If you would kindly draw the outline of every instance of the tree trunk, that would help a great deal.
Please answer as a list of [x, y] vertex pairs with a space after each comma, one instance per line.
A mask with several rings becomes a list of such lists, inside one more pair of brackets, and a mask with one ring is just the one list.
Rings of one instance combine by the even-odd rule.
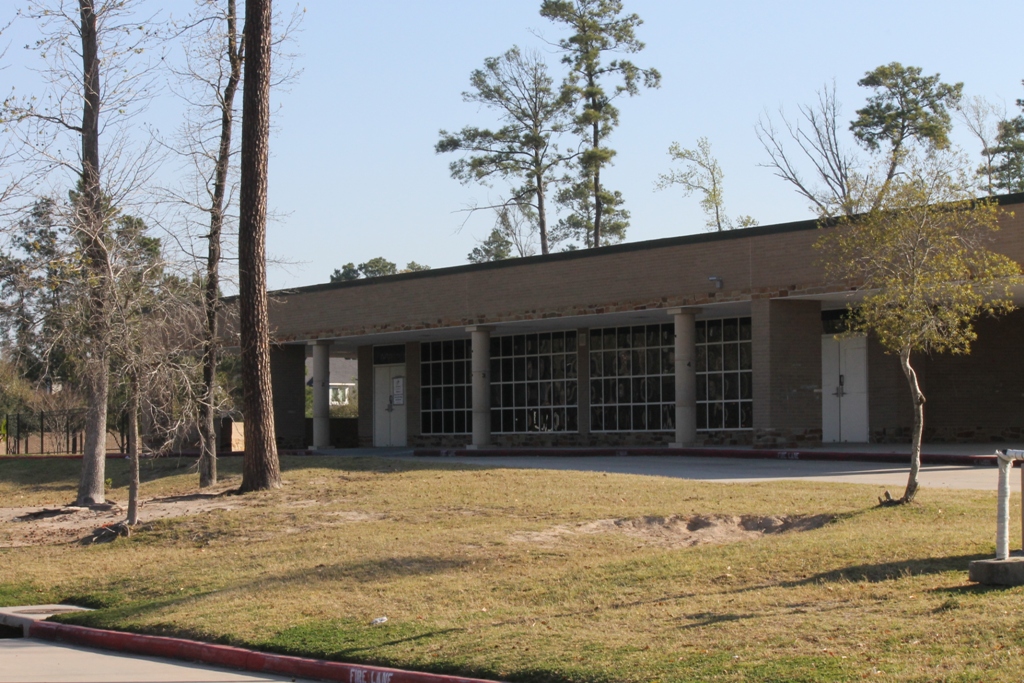
[[917, 375], [910, 362], [910, 348], [904, 348], [900, 354], [901, 366], [909, 384], [914, 411], [914, 421], [912, 441], [911, 463], [907, 486], [900, 503], [908, 503], [912, 502], [918, 490], [918, 477], [920, 469], [924, 416], [924, 408], [925, 398], [919, 387]]
[[538, 220], [538, 225], [540, 237], [541, 252], [544, 256], [549, 253], [548, 231], [547, 228], [544, 186], [541, 175], [538, 173], [535, 180], [537, 198]]
[[[593, 170], [594, 215], [594, 235], [593, 246], [596, 248], [601, 246], [601, 224], [603, 209], [603, 205], [601, 197], [600, 172], [600, 164], [596, 164]], [[593, 125], [593, 148], [596, 154], [600, 140], [599, 133], [599, 123], [595, 121]]]
[[128, 410], [128, 452], [130, 464], [129, 499], [128, 504], [127, 523], [130, 527], [138, 524], [139, 520], [138, 514], [140, 481], [139, 468], [139, 408], [140, 402], [138, 378], [133, 377], [130, 382], [129, 390], [130, 392]]
[[245, 28], [246, 56], [244, 70], [239, 238], [239, 315], [244, 414], [245, 451], [241, 492], [281, 487], [274, 427], [269, 354], [269, 325], [267, 309], [266, 264], [265, 260], [271, 43], [271, 0], [246, 0]]
[[107, 402], [109, 386], [107, 336], [108, 271], [106, 267], [105, 231], [100, 178], [99, 129], [100, 95], [100, 62], [98, 56], [97, 19], [92, 0], [79, 0], [83, 69], [83, 110], [81, 131], [82, 165], [81, 187], [78, 210], [78, 230], [83, 238], [87, 269], [90, 275], [89, 312], [89, 341], [94, 353], [86, 369], [87, 398], [88, 402], [85, 442], [79, 487], [76, 501], [77, 505], [101, 504], [105, 501], [105, 470]]
[[223, 226], [225, 197], [229, 169], [233, 128], [233, 102], [241, 76], [242, 62], [242, 47], [238, 44], [236, 0], [228, 0], [227, 30], [227, 48], [230, 72], [220, 103], [222, 117], [220, 141], [214, 173], [214, 190], [210, 212], [210, 227], [205, 295], [207, 326], [205, 332], [203, 365], [204, 395], [200, 410], [201, 449], [199, 467], [201, 488], [217, 484], [217, 449], [214, 411], [218, 349], [217, 338], [217, 318], [219, 310], [219, 266], [221, 258], [221, 238]]

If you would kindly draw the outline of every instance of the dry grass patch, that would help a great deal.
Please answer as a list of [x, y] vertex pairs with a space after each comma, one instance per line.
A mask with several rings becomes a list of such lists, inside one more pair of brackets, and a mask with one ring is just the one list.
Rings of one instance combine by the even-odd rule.
[[[1022, 589], [988, 590], [966, 584], [967, 562], [993, 553], [994, 495], [986, 492], [924, 490], [914, 506], [878, 510], [875, 487], [791, 482], [731, 485], [628, 475], [502, 469], [369, 459], [284, 457], [284, 490], [223, 499], [233, 507], [199, 511], [184, 517], [151, 520], [134, 536], [91, 548], [70, 544], [0, 549], [0, 601], [10, 604], [70, 600], [102, 608], [78, 620], [107, 627], [185, 635], [335, 659], [524, 681], [660, 681], [1013, 680], [1024, 666]], [[77, 470], [72, 464], [42, 476], [0, 469], [0, 496], [50, 505], [73, 498]], [[144, 494], [163, 497], [194, 494], [195, 474], [166, 462], [151, 464]], [[113, 498], [120, 501], [122, 473], [112, 466]], [[239, 462], [228, 460], [221, 467], [230, 480]], [[0, 536], [14, 523], [0, 521]]]

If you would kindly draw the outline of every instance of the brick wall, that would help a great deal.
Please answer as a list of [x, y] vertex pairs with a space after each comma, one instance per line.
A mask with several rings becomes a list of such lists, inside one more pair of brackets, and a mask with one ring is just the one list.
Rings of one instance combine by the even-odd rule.
[[821, 307], [819, 301], [755, 299], [751, 304], [753, 341], [754, 442], [766, 445], [786, 445], [799, 442], [821, 442]]
[[279, 448], [306, 448], [309, 444], [305, 443], [305, 345], [274, 345], [270, 351], [271, 375], [276, 442]]
[[[620, 245], [587, 250], [348, 282], [275, 293], [269, 307], [276, 338], [283, 341], [353, 336], [382, 332], [458, 326], [569, 315], [578, 315], [845, 291], [851, 283], [826, 281], [819, 252], [812, 247], [822, 233], [813, 221], [805, 222]], [[1014, 217], [1005, 217], [991, 247], [1024, 262], [1024, 210]], [[718, 291], [709, 287], [708, 276], [720, 276], [724, 287]]]

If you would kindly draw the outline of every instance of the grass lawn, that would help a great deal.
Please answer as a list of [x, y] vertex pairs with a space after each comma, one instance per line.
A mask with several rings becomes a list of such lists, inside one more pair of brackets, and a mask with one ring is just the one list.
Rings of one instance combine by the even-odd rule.
[[[986, 589], [967, 583], [967, 562], [994, 555], [995, 492], [923, 490], [913, 506], [878, 509], [876, 487], [809, 483], [722, 484], [630, 475], [500, 469], [334, 457], [284, 457], [284, 490], [222, 499], [226, 508], [148, 523], [128, 538], [101, 545], [48, 545], [0, 549], [0, 603], [8, 605], [67, 601], [100, 609], [63, 620], [110, 628], [189, 637], [322, 658], [518, 681], [1020, 681], [1024, 665], [1024, 589]], [[0, 498], [7, 507], [67, 503], [75, 497], [78, 462], [0, 460]], [[825, 526], [722, 543], [685, 546], [686, 518], [693, 515], [749, 518], [828, 516]], [[185, 461], [167, 459], [143, 463], [144, 497], [194, 494], [198, 478]], [[125, 462], [108, 462], [112, 500], [127, 501]], [[240, 461], [232, 459], [219, 463], [224, 483], [238, 485]], [[11, 528], [0, 522], [0, 546]]]

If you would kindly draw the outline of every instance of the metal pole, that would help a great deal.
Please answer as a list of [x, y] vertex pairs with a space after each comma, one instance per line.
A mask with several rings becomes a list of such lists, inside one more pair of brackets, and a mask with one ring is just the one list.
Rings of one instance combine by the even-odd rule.
[[40, 410], [40, 454], [45, 454], [45, 412]]
[[1013, 458], [1004, 454], [998, 454], [998, 461], [999, 472], [998, 477], [997, 524], [996, 545], [996, 560], [1006, 560], [1009, 555], [1009, 502], [1010, 496], [1009, 473]]

